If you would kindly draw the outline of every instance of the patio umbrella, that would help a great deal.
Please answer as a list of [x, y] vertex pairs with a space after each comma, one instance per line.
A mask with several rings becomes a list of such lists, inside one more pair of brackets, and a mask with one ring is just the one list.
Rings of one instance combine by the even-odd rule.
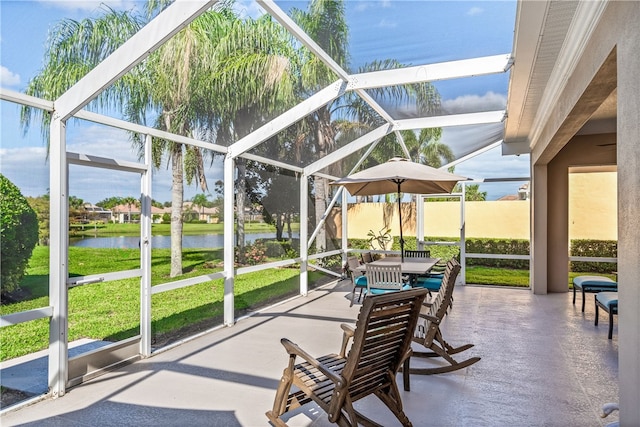
[[362, 196], [386, 194], [397, 192], [398, 196], [398, 207], [400, 223], [400, 236], [401, 256], [404, 261], [404, 243], [402, 231], [401, 193], [428, 194], [451, 193], [457, 182], [467, 180], [468, 178], [460, 176], [425, 165], [413, 162], [403, 158], [395, 157], [386, 162], [348, 176], [333, 182], [330, 184], [344, 186], [352, 196]]

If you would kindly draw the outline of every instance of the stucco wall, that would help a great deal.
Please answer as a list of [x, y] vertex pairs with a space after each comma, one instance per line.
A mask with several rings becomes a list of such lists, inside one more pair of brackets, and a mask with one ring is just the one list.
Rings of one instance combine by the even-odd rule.
[[617, 240], [617, 174], [613, 172], [597, 172], [593, 173], [575, 173], [569, 174], [569, 239], [578, 239]]
[[[616, 172], [599, 172], [597, 173], [574, 173], [568, 175], [569, 189], [569, 238], [574, 239], [586, 239], [617, 240], [617, 221]], [[466, 237], [471, 238], [508, 238], [529, 239], [529, 201], [504, 201], [466, 202]], [[390, 228], [393, 235], [399, 235], [397, 204], [371, 203], [349, 204], [348, 215], [348, 234], [350, 238], [366, 238], [369, 230], [379, 231], [384, 228]], [[460, 224], [460, 204], [456, 202], [426, 202], [425, 207], [424, 223], [426, 236], [451, 237], [458, 237]], [[405, 236], [416, 236], [415, 208], [411, 203], [403, 203], [403, 232]], [[339, 238], [342, 227], [337, 227]], [[339, 218], [334, 217], [333, 222], [340, 222]]]

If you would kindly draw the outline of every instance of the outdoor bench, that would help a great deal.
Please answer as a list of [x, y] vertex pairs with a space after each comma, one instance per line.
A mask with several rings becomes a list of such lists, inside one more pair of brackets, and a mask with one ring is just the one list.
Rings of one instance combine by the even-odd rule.
[[575, 306], [576, 294], [576, 289], [580, 289], [582, 293], [582, 313], [585, 309], [585, 293], [598, 293], [604, 291], [617, 292], [617, 284], [618, 283], [607, 277], [601, 276], [578, 276], [573, 279], [573, 303]]
[[600, 292], [595, 295], [595, 324], [597, 327], [598, 323], [599, 307], [605, 311], [609, 314], [609, 320], [608, 339], [612, 339], [613, 323], [613, 316], [618, 314], [618, 292]]

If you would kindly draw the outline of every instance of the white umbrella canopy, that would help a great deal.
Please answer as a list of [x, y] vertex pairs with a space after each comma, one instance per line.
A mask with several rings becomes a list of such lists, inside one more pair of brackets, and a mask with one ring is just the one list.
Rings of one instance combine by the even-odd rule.
[[330, 184], [344, 186], [352, 196], [360, 196], [386, 194], [397, 192], [398, 196], [398, 206], [400, 222], [400, 235], [401, 255], [403, 260], [404, 248], [404, 242], [402, 234], [402, 219], [400, 193], [427, 194], [439, 194], [450, 193], [458, 182], [467, 180], [468, 178], [457, 175], [428, 166], [413, 162], [403, 158], [395, 157], [386, 162], [351, 175], [333, 182]]

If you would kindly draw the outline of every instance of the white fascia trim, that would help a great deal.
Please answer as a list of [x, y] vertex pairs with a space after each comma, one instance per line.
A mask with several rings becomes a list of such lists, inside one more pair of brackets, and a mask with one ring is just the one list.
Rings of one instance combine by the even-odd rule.
[[264, 125], [255, 131], [237, 141], [228, 148], [228, 154], [232, 157], [238, 157], [289, 126], [337, 98], [343, 94], [347, 85], [343, 80], [338, 80], [312, 96]]
[[55, 101], [55, 107], [58, 115], [63, 122], [86, 105], [108, 87], [143, 60], [152, 52], [159, 48], [165, 42], [205, 11], [215, 4], [217, 0], [193, 0], [189, 1], [177, 1], [173, 3], [141, 29], [103, 61], [94, 68]]
[[18, 92], [7, 89], [0, 87], [0, 99], [6, 101], [37, 108], [47, 111], [53, 111], [54, 107], [54, 102], [45, 100]]
[[532, 127], [530, 142], [531, 152], [539, 141], [540, 136], [553, 110], [553, 106], [557, 105], [570, 77], [573, 76], [576, 67], [583, 54], [588, 43], [610, 0], [602, 0], [600, 1], [583, 1], [579, 2], [574, 16], [566, 36], [565, 41], [558, 55], [558, 60], [555, 65], [540, 101]]
[[503, 73], [510, 68], [511, 54], [498, 55], [469, 59], [387, 70], [350, 75], [350, 89], [356, 90], [418, 83], [470, 77], [492, 74]]
[[342, 147], [319, 160], [311, 164], [304, 168], [305, 175], [310, 176], [321, 170], [353, 153], [392, 132], [392, 125], [388, 124], [385, 124]]
[[528, 140], [524, 140], [507, 142], [503, 142], [502, 147], [502, 156], [511, 155], [530, 154], [530, 148]]
[[505, 110], [498, 110], [496, 111], [450, 115], [398, 120], [395, 122], [393, 130], [417, 129], [443, 127], [498, 123], [502, 122], [505, 117]]

